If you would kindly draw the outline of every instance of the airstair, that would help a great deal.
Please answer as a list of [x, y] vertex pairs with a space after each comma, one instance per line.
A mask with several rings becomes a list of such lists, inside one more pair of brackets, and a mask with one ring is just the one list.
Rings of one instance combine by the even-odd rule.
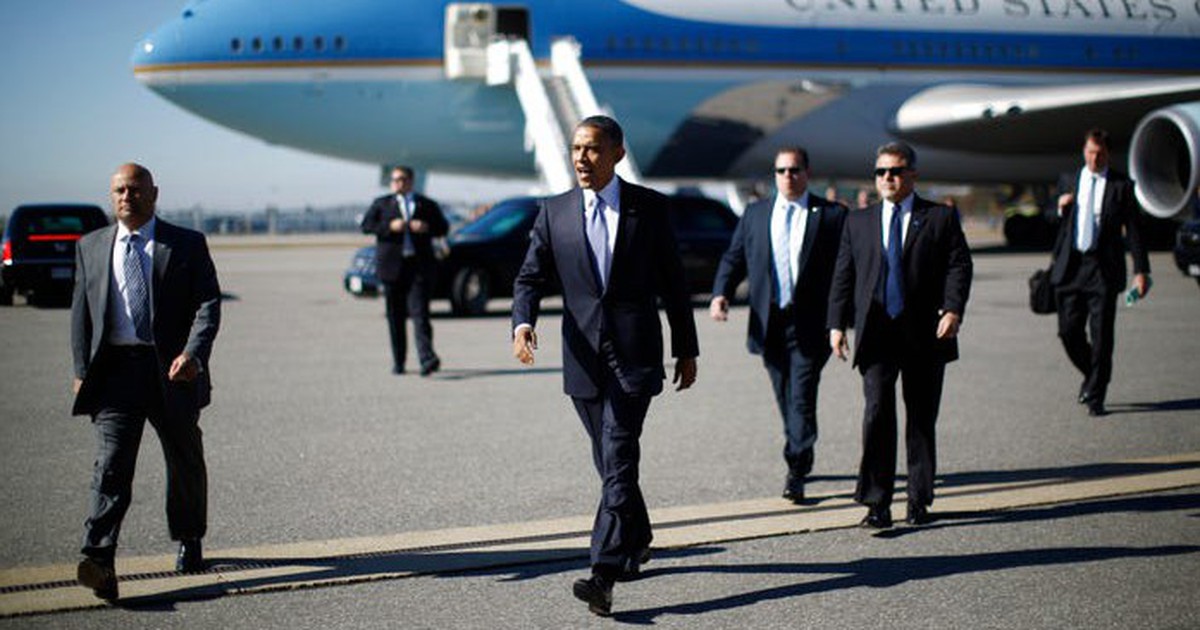
[[[570, 143], [575, 124], [586, 117], [599, 114], [612, 115], [609, 110], [599, 105], [580, 60], [581, 46], [571, 38], [559, 39], [552, 43], [550, 73], [540, 73], [527, 43], [524, 39], [506, 38], [490, 42], [487, 51], [487, 83], [492, 86], [513, 85], [525, 116], [526, 151], [533, 151], [537, 170], [549, 192], [560, 192], [571, 188], [575, 181], [570, 152]], [[641, 175], [628, 149], [625, 158], [617, 166], [617, 172], [626, 181], [641, 183]]]

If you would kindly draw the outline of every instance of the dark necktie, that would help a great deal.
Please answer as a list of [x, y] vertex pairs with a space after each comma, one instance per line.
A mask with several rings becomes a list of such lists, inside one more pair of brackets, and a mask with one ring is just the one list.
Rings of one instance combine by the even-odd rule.
[[587, 221], [587, 235], [597, 266], [601, 289], [606, 286], [609, 265], [608, 236], [607, 228], [604, 216], [604, 201], [596, 195], [591, 213]]
[[126, 288], [126, 295], [137, 336], [142, 341], [149, 343], [152, 339], [150, 316], [149, 289], [145, 276], [143, 261], [145, 255], [142, 244], [142, 237], [136, 233], [132, 233], [127, 240], [123, 266]]
[[903, 229], [901, 208], [898, 204], [893, 206], [887, 251], [887, 270], [884, 295], [886, 309], [889, 317], [896, 319], [904, 310], [904, 298], [902, 256]]

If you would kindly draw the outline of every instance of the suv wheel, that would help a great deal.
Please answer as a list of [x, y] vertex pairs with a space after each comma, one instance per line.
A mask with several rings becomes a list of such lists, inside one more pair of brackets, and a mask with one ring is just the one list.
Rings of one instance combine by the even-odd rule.
[[12, 306], [14, 297], [14, 287], [10, 285], [0, 285], [0, 306]]
[[453, 278], [450, 297], [452, 310], [455, 314], [466, 315], [479, 315], [485, 313], [487, 303], [491, 296], [489, 273], [485, 269], [477, 267], [466, 267], [459, 270]]

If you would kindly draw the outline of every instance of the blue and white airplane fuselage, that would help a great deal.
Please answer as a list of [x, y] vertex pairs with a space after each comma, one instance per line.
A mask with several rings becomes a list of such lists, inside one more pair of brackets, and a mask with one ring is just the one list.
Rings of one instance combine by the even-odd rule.
[[[1119, 147], [1131, 146], [1131, 166], [1149, 191], [1165, 176], [1158, 200], [1142, 198], [1150, 210], [1170, 215], [1181, 191], [1200, 185], [1200, 117], [1187, 104], [1200, 104], [1200, 4], [1192, 0], [593, 0], [531, 0], [507, 5], [419, 0], [197, 0], [138, 44], [133, 60], [136, 77], [159, 95], [205, 118], [276, 144], [382, 166], [404, 162], [440, 172], [531, 175], [534, 161], [526, 149], [524, 115], [512, 88], [447, 77], [446, 57], [455, 41], [447, 7], [481, 8], [500, 15], [492, 35], [526, 38], [539, 61], [548, 57], [552, 40], [569, 35], [580, 43], [584, 67], [599, 100], [610, 107], [627, 131], [629, 146], [647, 178], [748, 179], [764, 175], [779, 145], [800, 144], [809, 148], [817, 176], [864, 178], [873, 164], [873, 148], [895, 138], [915, 144], [925, 179], [973, 182], [1042, 182], [1078, 165], [1082, 133], [1094, 124], [1110, 128]], [[1157, 115], [1148, 138], [1133, 138], [1136, 125]]]

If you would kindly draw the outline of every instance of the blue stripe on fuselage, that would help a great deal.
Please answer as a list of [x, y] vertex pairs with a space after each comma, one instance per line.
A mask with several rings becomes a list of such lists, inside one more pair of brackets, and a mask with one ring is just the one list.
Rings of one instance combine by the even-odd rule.
[[[1043, 34], [739, 26], [688, 21], [649, 13], [618, 2], [592, 2], [584, 12], [573, 2], [529, 2], [534, 55], [545, 57], [554, 38], [571, 34], [582, 43], [586, 62], [637, 62], [643, 64], [847, 65], [851, 66], [1018, 69], [1066, 69], [1089, 71], [1140, 71], [1183, 72], [1200, 70], [1200, 38], [1156, 38], [1088, 34], [1055, 35]], [[179, 17], [147, 37], [160, 44], [151, 54], [139, 49], [133, 58], [134, 66], [235, 62], [292, 62], [313, 63], [442, 58], [444, 4], [422, 1], [419, 9], [396, 2], [379, 3], [369, 0], [290, 2], [282, 9], [270, 10], [257, 3], [232, 0], [211, 0], [195, 4], [190, 17]], [[324, 45], [322, 53], [313, 50], [318, 36]], [[340, 37], [345, 48], [335, 51], [333, 43]], [[240, 42], [240, 52], [233, 52], [233, 41]], [[253, 50], [256, 37], [263, 49]], [[276, 37], [283, 45], [276, 51]]]

